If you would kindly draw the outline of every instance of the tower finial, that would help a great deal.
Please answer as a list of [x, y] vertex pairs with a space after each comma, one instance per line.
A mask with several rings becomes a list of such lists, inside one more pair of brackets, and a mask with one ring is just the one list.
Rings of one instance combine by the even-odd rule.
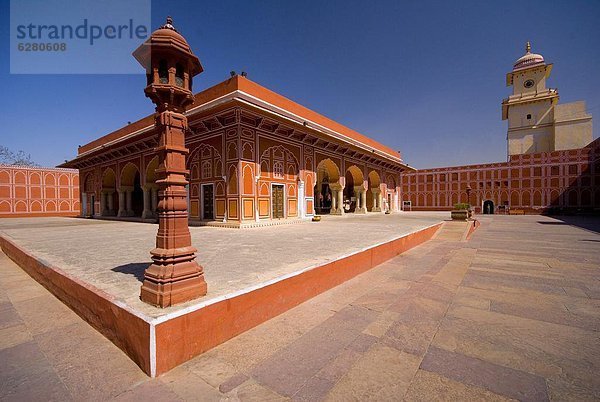
[[177, 30], [174, 26], [173, 24], [173, 20], [171, 16], [167, 16], [166, 21], [166, 23], [161, 26], [160, 29], [170, 29], [176, 32], [177, 32]]
[[531, 46], [530, 41], [527, 41], [526, 44], [526, 53], [530, 53], [531, 51]]

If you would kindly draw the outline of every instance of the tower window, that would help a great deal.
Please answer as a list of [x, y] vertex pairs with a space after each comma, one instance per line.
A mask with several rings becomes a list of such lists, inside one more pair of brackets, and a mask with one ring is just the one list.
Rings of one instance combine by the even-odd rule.
[[182, 65], [178, 63], [176, 65], [176, 74], [175, 78], [176, 84], [177, 86], [182, 87], [184, 86], [184, 70]]
[[167, 61], [163, 59], [161, 61], [160, 59], [158, 71], [159, 79], [160, 84], [168, 84], [168, 68]]
[[532, 116], [531, 114], [527, 114], [527, 116], [526, 116], [528, 120], [531, 120]]

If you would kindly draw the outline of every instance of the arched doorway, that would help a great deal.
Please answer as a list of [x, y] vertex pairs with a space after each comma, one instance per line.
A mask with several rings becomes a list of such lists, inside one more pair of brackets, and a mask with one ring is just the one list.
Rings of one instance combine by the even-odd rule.
[[95, 192], [94, 187], [95, 187], [93, 174], [89, 173], [86, 177], [83, 183], [82, 204], [82, 216], [93, 217], [94, 215]]
[[314, 187], [315, 209], [317, 214], [341, 214], [341, 208], [338, 208], [340, 198], [339, 193], [341, 189], [341, 185], [339, 184], [340, 176], [339, 170], [336, 164], [330, 159], [324, 159], [317, 165], [317, 180]]
[[158, 187], [156, 183], [157, 178], [155, 172], [158, 167], [158, 157], [154, 157], [147, 166], [145, 177], [145, 184], [143, 188], [143, 207], [142, 218], [147, 219], [157, 218], [158, 191]]
[[143, 191], [141, 187], [140, 173], [137, 167], [131, 163], [127, 163], [121, 173], [119, 191], [119, 208], [118, 217], [141, 217], [143, 210]]
[[364, 178], [361, 169], [354, 165], [348, 168], [345, 175], [346, 184], [344, 190], [344, 206], [345, 212], [366, 213], [366, 193], [363, 186]]
[[368, 175], [368, 188], [366, 196], [366, 206], [368, 211], [373, 212], [381, 212], [382, 210], [381, 206], [382, 202], [381, 192], [380, 187], [381, 182], [379, 174], [375, 170], [371, 170]]
[[494, 204], [492, 200], [485, 200], [483, 204], [483, 213], [486, 214], [494, 214]]
[[107, 168], [104, 172], [102, 180], [101, 200], [101, 215], [106, 216], [111, 216], [116, 215], [116, 211], [115, 206], [116, 205], [118, 210], [118, 197], [116, 191], [116, 176], [112, 168]]

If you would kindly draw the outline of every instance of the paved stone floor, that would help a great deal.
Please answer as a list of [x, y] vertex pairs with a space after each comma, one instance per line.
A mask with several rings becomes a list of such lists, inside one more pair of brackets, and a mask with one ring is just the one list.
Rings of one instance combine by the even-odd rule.
[[[433, 213], [348, 215], [343, 217], [329, 216], [317, 223], [310, 222], [248, 229], [234, 229], [207, 227], [190, 227], [193, 245], [198, 249], [198, 261], [205, 269], [205, 275], [209, 288], [205, 300], [238, 291], [314, 265], [320, 265], [339, 257], [438, 223], [448, 217], [448, 213]], [[154, 246], [157, 226], [152, 224], [72, 218], [26, 218], [22, 219], [0, 219], [0, 232], [26, 250], [70, 274], [112, 295], [137, 311], [153, 318], [187, 307], [196, 301], [165, 309], [155, 308], [139, 300], [139, 292], [144, 271], [151, 261], [149, 252]]]
[[4, 256], [0, 256], [0, 400], [232, 400], [326, 400], [330, 401], [395, 400], [598, 400], [600, 396], [600, 222], [599, 218], [559, 219], [536, 216], [497, 216], [481, 218], [482, 224], [468, 242], [458, 241], [457, 230], [447, 225], [438, 237], [237, 337], [155, 379], [147, 378], [123, 353], [44, 290]]

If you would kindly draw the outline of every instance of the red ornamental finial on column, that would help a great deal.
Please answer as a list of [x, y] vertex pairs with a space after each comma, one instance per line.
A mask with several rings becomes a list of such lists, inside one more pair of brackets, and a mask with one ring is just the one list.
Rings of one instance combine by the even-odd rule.
[[159, 227], [156, 239], [156, 247], [150, 252], [153, 263], [146, 269], [140, 297], [145, 302], [162, 307], [166, 307], [200, 297], [206, 294], [207, 288], [203, 273], [203, 269], [195, 260], [196, 249], [191, 245], [191, 238], [188, 225], [186, 156], [189, 152], [185, 145], [185, 133], [188, 128], [187, 118], [184, 114], [185, 108], [194, 101], [191, 89], [191, 78], [203, 71], [200, 61], [192, 52], [186, 40], [174, 28], [172, 19], [168, 17], [166, 23], [152, 33], [149, 39], [134, 51], [133, 55], [146, 69], [148, 84], [144, 92], [156, 105], [155, 125], [159, 136], [159, 144], [157, 148], [159, 163], [156, 173], [159, 199], [158, 207]]

